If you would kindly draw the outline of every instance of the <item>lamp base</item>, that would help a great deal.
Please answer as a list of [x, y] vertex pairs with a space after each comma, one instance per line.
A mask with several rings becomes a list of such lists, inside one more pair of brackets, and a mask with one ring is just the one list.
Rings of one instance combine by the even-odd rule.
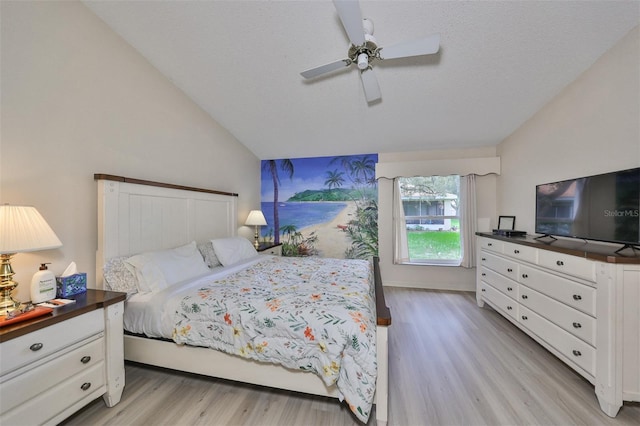
[[11, 257], [15, 254], [11, 253], [12, 254], [0, 254], [0, 314], [6, 314], [19, 308], [20, 303], [12, 299], [11, 293], [18, 285], [18, 283], [13, 281], [12, 278], [14, 274], [10, 263]]
[[259, 237], [258, 226], [255, 226], [254, 241], [254, 246], [256, 249], [256, 251], [259, 247]]

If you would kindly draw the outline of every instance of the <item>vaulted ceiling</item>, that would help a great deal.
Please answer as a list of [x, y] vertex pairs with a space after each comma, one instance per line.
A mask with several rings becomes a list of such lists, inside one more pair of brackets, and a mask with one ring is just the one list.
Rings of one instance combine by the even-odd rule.
[[440, 51], [435, 55], [377, 62], [373, 65], [383, 97], [379, 102], [367, 104], [356, 65], [307, 82], [299, 72], [346, 57], [349, 41], [331, 0], [303, 1], [85, 1], [86, 5], [180, 89], [261, 159], [285, 158], [489, 146], [501, 142], [582, 73], [640, 21], [639, 1], [402, 1], [360, 1], [362, 16], [372, 20], [378, 45], [384, 46], [437, 33], [441, 34]]

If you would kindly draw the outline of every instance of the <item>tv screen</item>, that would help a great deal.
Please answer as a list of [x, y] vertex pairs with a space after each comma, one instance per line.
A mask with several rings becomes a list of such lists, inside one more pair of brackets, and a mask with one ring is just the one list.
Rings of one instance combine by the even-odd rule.
[[635, 245], [640, 244], [640, 168], [626, 170], [538, 185], [536, 189], [536, 218], [535, 231], [540, 234], [570, 237], [601, 241]]

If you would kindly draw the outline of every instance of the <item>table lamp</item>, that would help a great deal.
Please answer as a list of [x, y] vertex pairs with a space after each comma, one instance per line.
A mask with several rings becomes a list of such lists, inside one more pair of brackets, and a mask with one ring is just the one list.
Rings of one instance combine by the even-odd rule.
[[62, 243], [38, 211], [32, 206], [5, 205], [0, 205], [0, 314], [6, 314], [20, 307], [20, 303], [12, 299], [11, 293], [19, 284], [12, 280], [14, 272], [11, 266], [11, 259], [16, 253], [37, 251], [61, 247]]
[[266, 220], [261, 210], [252, 210], [249, 214], [247, 219], [244, 225], [251, 226], [255, 226], [254, 241], [254, 245], [257, 250], [259, 246], [259, 237], [258, 226], [263, 226], [267, 225]]

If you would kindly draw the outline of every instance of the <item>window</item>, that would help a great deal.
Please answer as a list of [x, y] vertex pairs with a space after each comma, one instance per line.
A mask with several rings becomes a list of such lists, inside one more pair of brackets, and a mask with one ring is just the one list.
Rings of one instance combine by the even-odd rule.
[[410, 263], [437, 265], [460, 265], [462, 256], [460, 232], [460, 218], [459, 214], [460, 198], [460, 176], [438, 176], [399, 178], [400, 192], [406, 225], [405, 229], [408, 247], [408, 255]]

